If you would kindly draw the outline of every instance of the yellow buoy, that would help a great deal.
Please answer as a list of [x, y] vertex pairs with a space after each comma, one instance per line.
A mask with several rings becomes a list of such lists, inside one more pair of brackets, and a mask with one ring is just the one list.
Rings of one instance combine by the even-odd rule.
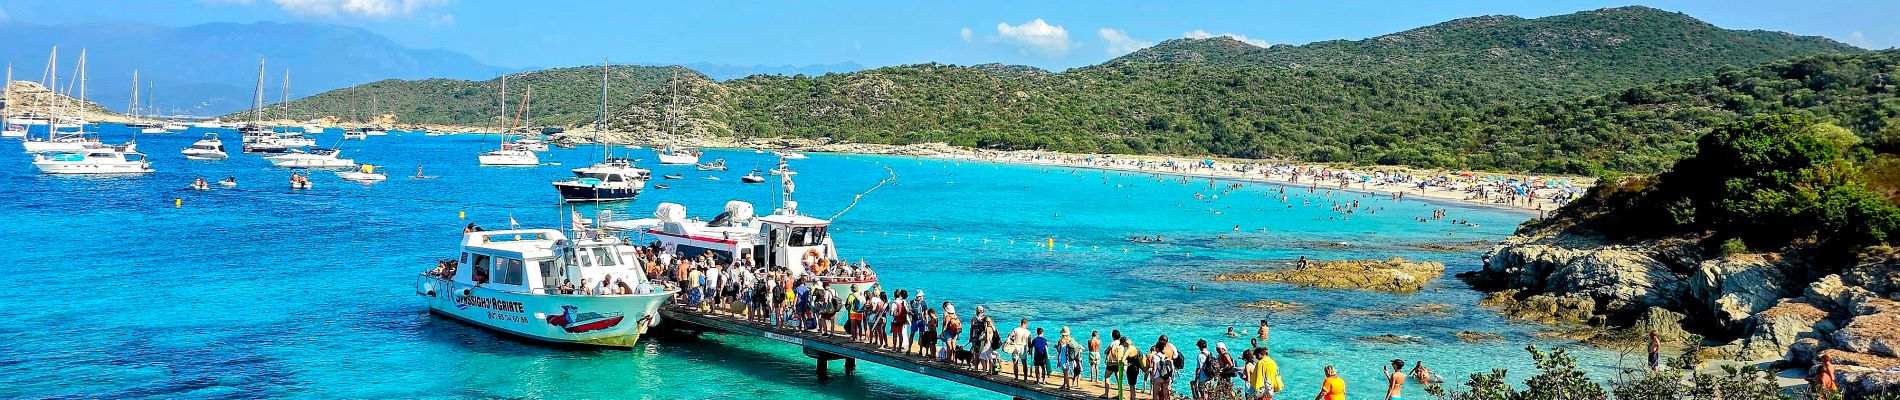
[[1052, 249], [1054, 248], [1053, 245], [1053, 238], [1051, 237], [1052, 238], [1048, 238], [1046, 242], [1048, 247]]
[[174, 200], [174, 204], [175, 208], [182, 207], [182, 198], [175, 198]]
[[458, 219], [465, 219], [466, 217], [466, 212], [464, 211], [458, 211]]

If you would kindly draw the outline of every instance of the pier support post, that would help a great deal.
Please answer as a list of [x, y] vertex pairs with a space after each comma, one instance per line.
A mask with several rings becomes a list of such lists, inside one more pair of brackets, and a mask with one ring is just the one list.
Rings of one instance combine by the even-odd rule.
[[828, 370], [828, 360], [824, 358], [816, 358], [816, 374], [819, 380], [822, 381], [829, 379]]
[[852, 358], [844, 358], [844, 369], [846, 374], [848, 375], [852, 374], [855, 370], [856, 366], [856, 359]]

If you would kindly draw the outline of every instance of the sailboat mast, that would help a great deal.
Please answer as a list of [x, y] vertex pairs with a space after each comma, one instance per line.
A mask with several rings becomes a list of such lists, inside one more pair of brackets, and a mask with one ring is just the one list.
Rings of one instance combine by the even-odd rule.
[[[51, 86], [45, 86], [46, 92], [42, 96], [49, 94], [57, 93], [56, 88], [58, 78], [57, 73], [57, 46], [53, 46], [52, 50], [47, 66], [47, 70], [43, 77], [44, 79], [50, 74], [50, 79], [44, 82]], [[52, 139], [56, 133], [59, 108], [54, 107], [55, 101], [45, 101], [45, 105], [47, 109], [47, 115], [46, 115], [48, 131], [48, 140]]]
[[603, 161], [612, 158], [612, 147], [601, 142], [601, 135], [605, 128], [607, 94], [610, 69], [609, 59], [603, 58], [603, 62], [600, 106], [599, 111], [599, 115], [596, 121], [594, 142], [602, 147], [603, 151]]
[[79, 92], [77, 97], [78, 101], [76, 105], [79, 109], [80, 132], [83, 136], [87, 124], [85, 103], [87, 74], [86, 72], [87, 54], [87, 50], [83, 48], [82, 49], [78, 63], [79, 69], [78, 78], [78, 88]]
[[261, 126], [261, 115], [264, 102], [264, 77], [266, 66], [264, 58], [260, 58], [256, 83], [254, 87], [254, 107], [252, 111], [252, 126]]
[[135, 68], [132, 83], [132, 93], [130, 103], [127, 108], [132, 118], [135, 122], [139, 114], [139, 71]]
[[148, 88], [145, 94], [146, 94], [147, 106], [145, 110], [147, 111], [149, 116], [157, 117], [159, 113], [155, 106], [155, 102], [153, 94], [152, 94], [155, 89], [155, 82], [147, 82]]
[[280, 97], [280, 101], [277, 105], [279, 111], [278, 116], [280, 118], [286, 118], [288, 115], [288, 111], [286, 106], [289, 99], [290, 89], [290, 68], [285, 68], [284, 80]]

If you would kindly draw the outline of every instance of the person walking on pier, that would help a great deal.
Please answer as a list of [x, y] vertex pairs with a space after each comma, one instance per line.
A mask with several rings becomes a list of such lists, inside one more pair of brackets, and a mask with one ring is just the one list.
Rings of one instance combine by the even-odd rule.
[[1211, 353], [1206, 340], [1202, 339], [1196, 341], [1197, 355], [1195, 364], [1195, 373], [1190, 383], [1190, 395], [1193, 400], [1202, 400], [1206, 398], [1203, 388], [1210, 380], [1209, 372], [1210, 360], [1214, 357]]
[[1098, 374], [1098, 366], [1103, 348], [1101, 340], [1099, 336], [1099, 331], [1091, 331], [1090, 339], [1087, 343], [1087, 362], [1086, 369], [1087, 377], [1084, 381], [1096, 381], [1100, 377]]
[[905, 353], [909, 353], [908, 344], [909, 313], [907, 308], [909, 303], [908, 294], [905, 290], [899, 289], [896, 293], [895, 299], [888, 305], [891, 323], [889, 329], [891, 336], [890, 347]]
[[947, 301], [942, 303], [943, 315], [942, 320], [944, 325], [941, 337], [943, 342], [943, 354], [939, 355], [939, 359], [945, 361], [957, 361], [956, 353], [960, 348], [957, 342], [957, 338], [962, 332], [962, 323], [953, 306], [950, 302]]
[[[930, 311], [928, 304], [924, 299], [925, 292], [921, 289], [916, 289], [907, 308], [911, 315], [909, 319], [911, 321], [910, 332], [906, 339], [907, 347], [911, 342], [916, 342], [916, 347], [920, 352], [927, 348], [934, 347], [930, 343], [935, 342], [921, 337], [926, 330], [928, 324], [926, 320]], [[929, 355], [928, 351], [922, 353]]]
[[938, 333], [940, 321], [935, 311], [926, 308], [923, 314], [923, 320], [919, 322], [925, 327], [919, 334], [918, 342], [919, 352], [923, 357], [933, 359], [939, 357], [937, 350], [938, 337]]
[[[1284, 390], [1284, 384], [1279, 372], [1277, 362], [1270, 357], [1270, 350], [1264, 348], [1253, 350], [1257, 355], [1252, 370], [1249, 374], [1248, 382], [1250, 389], [1258, 399], [1270, 400], [1278, 393]], [[1340, 387], [1343, 394], [1343, 380]]]
[[1028, 320], [1024, 317], [1017, 328], [1013, 329], [1005, 341], [1002, 348], [1008, 359], [1013, 365], [1012, 371], [1017, 380], [1024, 380], [1029, 374], [1029, 355], [1026, 350], [1032, 338], [1032, 334], [1028, 327]]
[[1081, 356], [1081, 345], [1072, 337], [1070, 327], [1063, 326], [1060, 331], [1059, 337], [1055, 346], [1057, 357], [1057, 364], [1062, 375], [1062, 388], [1067, 389], [1072, 385], [1080, 374]]
[[1049, 342], [1044, 336], [1043, 328], [1038, 327], [1035, 331], [1035, 336], [1030, 342], [1029, 352], [1031, 353], [1032, 362], [1031, 367], [1031, 374], [1035, 376], [1038, 383], [1044, 383], [1050, 373], [1049, 352]]
[[1135, 393], [1139, 391], [1141, 374], [1146, 368], [1146, 358], [1144, 358], [1140, 347], [1134, 344], [1131, 336], [1122, 336], [1121, 343], [1124, 349], [1124, 354], [1125, 364], [1123, 370], [1127, 380], [1127, 384], [1130, 388], [1131, 393], [1130, 398], [1135, 397]]
[[863, 295], [859, 291], [856, 284], [851, 284], [850, 289], [851, 293], [846, 294], [845, 307], [847, 315], [846, 330], [854, 342], [864, 342], [862, 322], [863, 324]]
[[1150, 354], [1146, 358], [1148, 366], [1148, 372], [1150, 377], [1152, 398], [1156, 400], [1173, 400], [1171, 383], [1177, 372], [1174, 360], [1168, 353], [1167, 348], [1168, 344], [1163, 339], [1150, 347]]
[[1104, 373], [1104, 397], [1108, 396], [1111, 383], [1114, 389], [1115, 399], [1124, 399], [1124, 391], [1128, 388], [1125, 379], [1125, 375], [1122, 371], [1126, 362], [1125, 348], [1118, 330], [1112, 330], [1110, 341], [1105, 354], [1106, 363]]

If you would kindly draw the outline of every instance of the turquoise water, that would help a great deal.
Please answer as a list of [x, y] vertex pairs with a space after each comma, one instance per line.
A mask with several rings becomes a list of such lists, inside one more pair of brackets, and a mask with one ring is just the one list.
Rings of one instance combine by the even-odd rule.
[[[0, 329], [0, 397], [601, 398], [1000, 398], [995, 394], [876, 365], [821, 384], [797, 347], [742, 336], [656, 337], [635, 351], [559, 349], [527, 344], [431, 315], [410, 290], [415, 273], [452, 254], [463, 223], [502, 227], [511, 215], [526, 225], [552, 226], [562, 220], [552, 182], [599, 155], [599, 147], [552, 151], [542, 160], [566, 165], [519, 168], [476, 167], [475, 156], [492, 137], [401, 134], [345, 143], [343, 156], [387, 167], [391, 180], [373, 185], [352, 184], [318, 171], [313, 191], [286, 190], [287, 173], [250, 154], [218, 162], [186, 161], [175, 152], [200, 137], [193, 133], [139, 137], [158, 172], [136, 177], [74, 177], [37, 174], [15, 141], [0, 142], [1, 261], [14, 279], [0, 290], [10, 322]], [[1144, 347], [1164, 332], [1179, 344], [1199, 339], [1245, 343], [1222, 335], [1228, 325], [1246, 329], [1263, 316], [1273, 319], [1276, 354], [1295, 399], [1315, 392], [1325, 364], [1335, 364], [1360, 396], [1375, 394], [1380, 366], [1389, 359], [1424, 360], [1449, 379], [1504, 366], [1520, 379], [1531, 369], [1522, 345], [1567, 346], [1531, 337], [1537, 327], [1511, 323], [1473, 306], [1480, 295], [1447, 278], [1424, 292], [1404, 295], [1208, 281], [1212, 274], [1286, 262], [1301, 255], [1321, 259], [1406, 257], [1446, 262], [1451, 273], [1478, 268], [1477, 251], [1431, 252], [1414, 245], [1499, 240], [1526, 214], [1288, 187], [1288, 203], [1266, 195], [1279, 186], [1256, 184], [1223, 195], [1204, 181], [1040, 167], [886, 157], [815, 154], [797, 161], [800, 207], [808, 214], [830, 217], [894, 170], [897, 180], [874, 191], [836, 221], [835, 236], [845, 257], [871, 260], [888, 286], [924, 289], [929, 299], [991, 308], [1002, 321], [1028, 316], [1037, 327], [1130, 332]], [[712, 150], [706, 156], [726, 158], [734, 171], [714, 173], [655, 167], [655, 176], [679, 170], [689, 179], [656, 181], [673, 186], [609, 208], [628, 216], [646, 216], [660, 200], [685, 204], [692, 215], [709, 216], [734, 197], [770, 210], [772, 186], [739, 184], [746, 169], [771, 167], [769, 154]], [[1259, 299], [1307, 303], [1306, 311], [1267, 315], [1236, 304]], [[1365, 315], [1425, 303], [1450, 304], [1455, 312], [1397, 317]], [[1329, 210], [1332, 201], [1356, 200], [1383, 211], [1343, 219]], [[235, 175], [241, 186], [201, 192], [180, 190], [195, 178], [218, 179]], [[1450, 336], [1461, 329], [1500, 332], [1503, 342], [1469, 345]], [[1442, 207], [1480, 227], [1412, 220]], [[1376, 344], [1355, 338], [1386, 333], [1418, 335], [1421, 344]], [[1591, 369], [1608, 369], [1615, 355], [1579, 347]], [[1130, 244], [1124, 238], [1164, 235], [1166, 244]], [[409, 179], [418, 165], [438, 180]], [[630, 150], [651, 167], [651, 151]], [[236, 134], [226, 134], [227, 148], [237, 149]], [[1055, 249], [1036, 246], [1053, 237]], [[108, 142], [127, 136], [107, 131]]]

